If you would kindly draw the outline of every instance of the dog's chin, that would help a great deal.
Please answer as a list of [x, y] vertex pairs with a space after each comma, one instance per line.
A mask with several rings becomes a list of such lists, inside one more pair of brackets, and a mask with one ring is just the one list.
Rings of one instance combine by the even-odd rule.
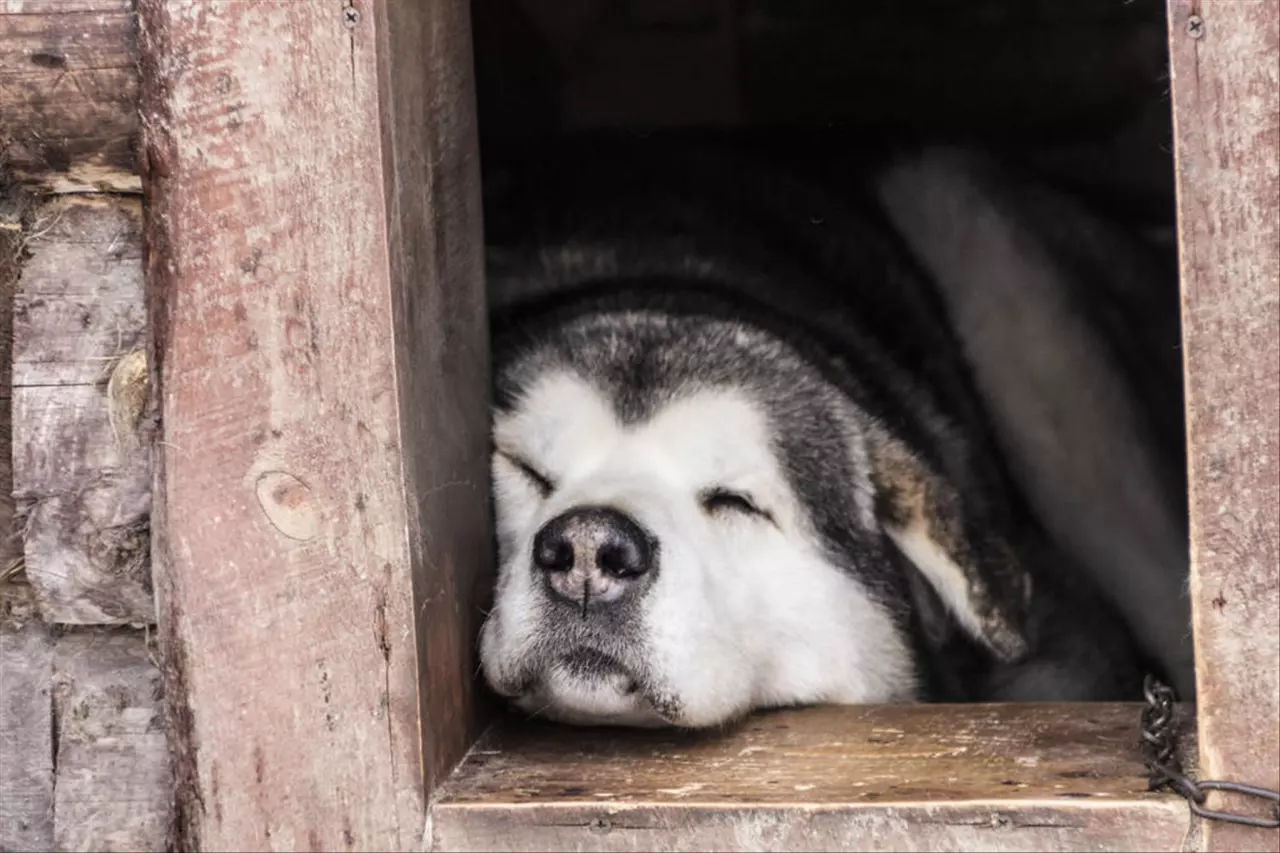
[[617, 667], [591, 670], [558, 662], [545, 668], [540, 676], [512, 700], [515, 707], [533, 716], [575, 726], [616, 726], [651, 728], [672, 726], [674, 721], [662, 713], [629, 672]]

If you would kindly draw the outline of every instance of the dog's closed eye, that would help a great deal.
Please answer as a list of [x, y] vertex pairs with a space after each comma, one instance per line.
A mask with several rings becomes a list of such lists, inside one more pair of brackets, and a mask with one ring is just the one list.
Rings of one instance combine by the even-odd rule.
[[733, 491], [720, 487], [713, 487], [702, 492], [700, 496], [700, 502], [704, 510], [711, 515], [730, 512], [763, 518], [772, 521], [770, 513], [760, 507], [749, 494]]
[[543, 498], [547, 497], [556, 489], [552, 480], [535, 469], [532, 465], [520, 458], [507, 453], [498, 454], [506, 460], [522, 474], [538, 491]]

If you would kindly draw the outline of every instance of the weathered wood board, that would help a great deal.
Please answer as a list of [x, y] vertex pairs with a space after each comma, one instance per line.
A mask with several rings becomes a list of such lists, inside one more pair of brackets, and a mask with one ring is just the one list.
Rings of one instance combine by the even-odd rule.
[[146, 320], [141, 253], [141, 202], [135, 198], [71, 196], [54, 199], [33, 211], [25, 237], [27, 257], [21, 271], [14, 311], [13, 378], [13, 450], [14, 492], [22, 533], [26, 576], [36, 591], [44, 618], [52, 622], [89, 624], [154, 622], [148, 563], [150, 496], [150, 423], [139, 416], [148, 396], [144, 353]]
[[50, 628], [36, 618], [34, 612], [13, 613], [10, 608], [9, 590], [0, 589], [0, 851], [39, 851], [52, 849], [54, 841], [54, 750], [52, 726], [52, 683], [54, 640]]
[[431, 813], [433, 851], [636, 850], [1179, 850], [1188, 831], [1191, 813], [1176, 795], [1149, 793], [1137, 742], [1139, 705], [1063, 705], [826, 707], [757, 715], [728, 732], [688, 733], [582, 730], [516, 721], [487, 734], [442, 789]]
[[475, 628], [489, 573], [485, 324], [466, 2], [218, 3], [207, 0], [143, 0], [139, 3], [149, 283], [154, 349], [152, 369], [164, 427], [155, 482], [153, 556], [182, 831], [178, 846], [206, 849], [410, 849], [421, 843], [427, 790], [471, 744]]
[[161, 678], [143, 632], [125, 629], [80, 629], [58, 637], [53, 658], [54, 706], [57, 736], [54, 793], [54, 847], [62, 851], [165, 851], [172, 814], [172, 787], [163, 716]]
[[[0, 344], [0, 584], [17, 575], [21, 567], [22, 546], [14, 526], [14, 513], [11, 445], [11, 380], [12, 346]], [[20, 270], [22, 220], [26, 205], [26, 197], [15, 189], [6, 190], [0, 185], [0, 341], [12, 342], [13, 302]]]
[[141, 189], [136, 166], [137, 108], [136, 23], [131, 0], [0, 0], [0, 169], [7, 169], [23, 182], [46, 192], [110, 191], [135, 193]]
[[[1280, 4], [1270, 0], [1171, 0], [1169, 27], [1178, 184], [1189, 449], [1193, 612], [1196, 649], [1201, 760], [1205, 776], [1280, 789]], [[1211, 822], [1205, 825], [1205, 841], [1212, 850], [1278, 850], [1280, 832]], [[1257, 801], [1213, 795], [1210, 803], [1257, 814], [1266, 811]]]

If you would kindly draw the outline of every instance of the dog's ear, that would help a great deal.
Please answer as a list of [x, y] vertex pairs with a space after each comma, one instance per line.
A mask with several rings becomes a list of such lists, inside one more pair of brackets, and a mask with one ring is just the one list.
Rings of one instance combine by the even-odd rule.
[[1032, 579], [1006, 540], [965, 505], [956, 489], [903, 443], [885, 434], [873, 436], [868, 447], [876, 493], [876, 512], [881, 527], [896, 548], [918, 570], [962, 630], [1007, 663], [1017, 661], [1028, 653], [1027, 615]]

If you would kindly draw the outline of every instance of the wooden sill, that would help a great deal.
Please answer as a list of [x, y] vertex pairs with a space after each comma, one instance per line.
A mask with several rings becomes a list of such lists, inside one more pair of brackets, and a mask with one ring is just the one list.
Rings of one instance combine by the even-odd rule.
[[[758, 715], [727, 732], [712, 734], [574, 729], [520, 721], [502, 722], [486, 733], [440, 789], [430, 817], [431, 849], [441, 851], [684, 850], [1179, 850], [1191, 827], [1188, 806], [1174, 795], [1148, 793], [1138, 742], [1139, 704], [1032, 705], [823, 707]], [[1194, 756], [1194, 720], [1184, 713], [1182, 751]]]

